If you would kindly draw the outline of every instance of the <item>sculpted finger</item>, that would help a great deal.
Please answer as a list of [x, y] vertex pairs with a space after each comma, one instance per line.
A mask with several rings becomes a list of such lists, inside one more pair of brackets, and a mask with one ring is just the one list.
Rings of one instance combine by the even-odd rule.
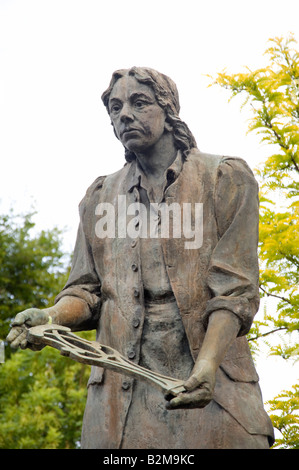
[[10, 331], [6, 338], [9, 343], [12, 343], [19, 335], [21, 331], [21, 328], [19, 328], [13, 327]]
[[188, 405], [189, 405], [192, 400], [192, 394], [190, 393], [181, 393], [176, 397], [174, 398], [166, 405], [167, 409], [171, 409], [180, 408], [184, 407], [184, 408]]
[[166, 409], [170, 410], [178, 408], [182, 403], [182, 400], [180, 396], [181, 394], [179, 395], [168, 402], [167, 401], [166, 408]]
[[13, 321], [12, 326], [19, 326], [24, 324], [28, 318], [29, 316], [26, 310], [22, 312], [18, 313]]
[[19, 336], [21, 336], [20, 341], [20, 348], [22, 349], [26, 349], [27, 345], [27, 336], [26, 331], [25, 333], [24, 331], [25, 335], [23, 334]]
[[173, 398], [170, 402], [165, 405], [168, 410], [182, 408], [187, 409], [200, 408], [204, 407], [211, 401], [212, 397], [210, 391], [204, 388], [200, 389], [197, 389], [191, 392], [181, 393], [177, 397]]
[[35, 308], [31, 308], [17, 314], [12, 324], [12, 326], [20, 326], [25, 324], [30, 327], [39, 325], [47, 323], [49, 318], [49, 314], [46, 312], [40, 309]]
[[195, 389], [200, 385], [201, 381], [194, 375], [192, 375], [184, 384], [184, 386], [187, 391], [191, 391]]
[[21, 348], [21, 344], [24, 344], [24, 339], [27, 343], [26, 339], [27, 335], [27, 331], [21, 328], [20, 328], [18, 333], [17, 335], [11, 343], [11, 347], [16, 349], [17, 348], [20, 346]]
[[11, 346], [14, 347], [13, 344], [17, 344], [18, 347], [18, 342], [16, 342], [21, 334], [24, 332], [24, 327], [13, 327], [7, 336], [7, 338], [6, 338], [9, 343], [11, 343]]

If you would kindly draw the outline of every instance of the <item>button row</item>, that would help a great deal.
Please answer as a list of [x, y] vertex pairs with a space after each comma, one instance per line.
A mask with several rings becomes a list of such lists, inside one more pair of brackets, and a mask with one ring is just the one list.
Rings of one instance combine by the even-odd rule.
[[[135, 316], [132, 320], [132, 325], [134, 328], [138, 328], [140, 324], [140, 307], [138, 307]], [[130, 381], [124, 380], [122, 384], [122, 389], [126, 391], [130, 389], [131, 385]], [[128, 352], [128, 358], [131, 360], [135, 359], [136, 355], [135, 351], [133, 349]], [[138, 288], [134, 288], [133, 290], [133, 294], [136, 299], [140, 297], [140, 292]], [[138, 265], [134, 262], [131, 266], [133, 272], [137, 272], [138, 270]], [[131, 248], [135, 248], [137, 244], [137, 240], [135, 239], [131, 241]], [[135, 222], [137, 223], [138, 222], [135, 218]], [[137, 226], [136, 223], [135, 226]]]

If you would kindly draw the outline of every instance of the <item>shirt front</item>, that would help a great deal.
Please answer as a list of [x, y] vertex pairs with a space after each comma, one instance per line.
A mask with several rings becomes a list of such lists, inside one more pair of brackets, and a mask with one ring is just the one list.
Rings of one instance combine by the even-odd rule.
[[[175, 202], [183, 209], [183, 204], [203, 203], [203, 241], [201, 246], [195, 250], [186, 248], [186, 237], [151, 239], [147, 248], [142, 237], [127, 236], [99, 238], [94, 230], [99, 219], [97, 208], [100, 203], [110, 203], [114, 208], [115, 221], [118, 227], [123, 227], [129, 211], [145, 189], [146, 181], [136, 169], [136, 162], [127, 165], [116, 174], [98, 178], [90, 188], [80, 205], [80, 223], [72, 268], [67, 285], [59, 295], [57, 301], [64, 295], [77, 296], [87, 302], [93, 315], [89, 328], [97, 328], [97, 341], [112, 347], [136, 363], [141, 361], [147, 296], [151, 294], [160, 298], [163, 293], [173, 293], [193, 361], [195, 360], [204, 338], [209, 316], [213, 312], [227, 310], [238, 316], [241, 325], [239, 335], [229, 350], [218, 371], [214, 400], [245, 428], [250, 433], [272, 435], [273, 431], [263, 407], [257, 383], [258, 379], [245, 336], [249, 330], [259, 302], [257, 249], [258, 231], [258, 188], [251, 171], [243, 160], [204, 154], [196, 150], [192, 152], [169, 184], [165, 183], [162, 201], [170, 205]], [[134, 397], [134, 380], [99, 368], [92, 368], [89, 393], [84, 420], [84, 428], [90, 439], [98, 433], [98, 445], [107, 448], [119, 448], [122, 444]], [[151, 251], [156, 249], [155, 262], [150, 257]], [[178, 417], [176, 423], [184, 429], [183, 421]], [[154, 276], [147, 276], [150, 267]], [[101, 407], [95, 411], [96, 403]], [[170, 167], [168, 175], [173, 174]]]
[[[153, 190], [148, 181], [146, 176], [137, 161], [134, 162], [135, 170], [133, 178], [128, 187], [129, 191], [133, 191], [134, 199], [145, 207], [146, 215], [146, 232], [143, 237], [139, 237], [142, 275], [144, 294], [145, 299], [159, 299], [163, 302], [169, 298], [174, 298], [165, 263], [161, 241], [161, 215], [159, 210], [161, 203], [165, 203], [165, 199], [169, 186], [174, 183], [180, 174], [183, 164], [181, 152], [178, 152], [175, 160], [165, 172], [164, 182], [161, 187], [159, 194], [155, 197]], [[142, 234], [142, 229], [141, 224], [145, 221], [140, 217], [136, 217], [136, 224], [140, 229]], [[153, 229], [153, 220], [155, 224], [154, 231], [154, 236], [150, 236]]]

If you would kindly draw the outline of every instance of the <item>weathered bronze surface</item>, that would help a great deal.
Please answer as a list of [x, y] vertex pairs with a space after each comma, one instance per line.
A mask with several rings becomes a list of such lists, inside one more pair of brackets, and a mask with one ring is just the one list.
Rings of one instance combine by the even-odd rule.
[[[83, 421], [81, 444], [83, 448], [139, 448], [208, 449], [269, 448], [274, 438], [272, 423], [264, 409], [258, 379], [246, 337], [259, 306], [259, 272], [257, 252], [259, 216], [258, 185], [251, 170], [245, 161], [239, 158], [200, 152], [189, 128], [179, 117], [180, 105], [176, 86], [170, 78], [152, 69], [135, 67], [115, 72], [108, 88], [102, 96], [115, 134], [125, 149], [126, 165], [114, 174], [99, 177], [91, 184], [79, 206], [80, 220], [72, 267], [66, 286], [57, 296], [54, 306], [44, 310], [29, 309], [17, 315], [8, 339], [14, 347], [39, 347], [27, 341], [26, 328], [46, 324], [51, 316], [54, 323], [75, 331], [96, 329], [96, 343], [106, 345], [143, 370], [182, 381], [185, 391], [176, 394], [176, 386], [172, 387], [173, 397], [167, 401], [160, 390], [151, 386], [144, 380], [137, 380], [128, 372], [127, 376], [94, 364], [88, 384], [88, 395]], [[168, 216], [169, 227], [165, 225], [165, 212]]]

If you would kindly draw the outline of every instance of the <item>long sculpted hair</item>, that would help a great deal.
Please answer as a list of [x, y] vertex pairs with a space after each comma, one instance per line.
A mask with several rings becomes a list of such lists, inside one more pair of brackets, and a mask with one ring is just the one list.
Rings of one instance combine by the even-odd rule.
[[[171, 126], [176, 147], [182, 151], [183, 158], [186, 159], [191, 149], [197, 147], [195, 139], [188, 127], [179, 117], [180, 106], [179, 101], [179, 97], [176, 85], [169, 77], [150, 68], [140, 67], [133, 67], [130, 69], [122, 69], [114, 72], [108, 88], [102, 95], [102, 100], [109, 114], [109, 99], [113, 88], [118, 79], [128, 75], [135, 77], [138, 82], [151, 87], [154, 92], [157, 102], [164, 111], [166, 115], [166, 120]], [[128, 162], [132, 161], [137, 158], [134, 153], [125, 148], [125, 157]]]

